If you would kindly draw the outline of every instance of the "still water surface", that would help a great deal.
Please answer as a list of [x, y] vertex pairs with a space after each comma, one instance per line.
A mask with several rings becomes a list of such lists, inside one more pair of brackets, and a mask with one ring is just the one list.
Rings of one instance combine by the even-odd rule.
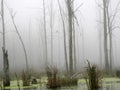
[[[43, 87], [39, 88], [26, 88], [22, 89], [22, 87], [20, 90], [87, 90], [87, 88], [85, 84], [79, 84], [78, 86], [70, 87], [65, 87], [58, 89], [48, 89], [44, 87], [43, 89]], [[106, 83], [108, 84], [103, 84], [101, 88], [97, 90], [120, 90], [120, 83]], [[18, 90], [20, 89], [8, 89], [11, 90]], [[8, 90], [7, 88], [6, 90]]]

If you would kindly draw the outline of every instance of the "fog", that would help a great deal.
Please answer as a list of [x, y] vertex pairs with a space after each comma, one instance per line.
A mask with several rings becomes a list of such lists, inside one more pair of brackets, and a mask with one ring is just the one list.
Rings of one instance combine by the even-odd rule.
[[[6, 48], [8, 50], [8, 54], [10, 65], [10, 70], [13, 71], [21, 70], [25, 69], [26, 65], [25, 61], [25, 57], [22, 45], [17, 34], [16, 34], [14, 26], [11, 19], [10, 14], [11, 12], [14, 16], [14, 19], [20, 34], [25, 45], [26, 51], [27, 49], [28, 63], [30, 68], [33, 69], [37, 70], [42, 71], [45, 69], [45, 54], [46, 56], [45, 49], [44, 40], [45, 40], [44, 36], [44, 32], [43, 9], [43, 1], [41, 0], [4, 0], [4, 4], [5, 16]], [[75, 9], [79, 7], [80, 4], [82, 6], [75, 13], [75, 17], [76, 15], [79, 24], [79, 28], [76, 23], [75, 27], [76, 31], [75, 32], [76, 42], [76, 46], [77, 70], [83, 70], [86, 64], [86, 60], [88, 60], [93, 64], [99, 65], [102, 69], [105, 65], [103, 46], [103, 21], [99, 20], [102, 19], [102, 11], [99, 5], [102, 2], [97, 2], [100, 0], [74, 0], [74, 7]], [[65, 61], [63, 36], [62, 23], [58, 4], [58, 0], [45, 0], [46, 16], [46, 29], [47, 39], [48, 57], [48, 61], [50, 65], [54, 65], [58, 67], [58, 69], [63, 70], [65, 70]], [[113, 39], [113, 57], [112, 64], [113, 62], [113, 67], [116, 68], [120, 67], [119, 55], [120, 51], [120, 31], [118, 27], [117, 29], [113, 30]], [[51, 1], [52, 3], [52, 7], [53, 9], [52, 14], [53, 36], [53, 60], [51, 60], [51, 32], [50, 28], [51, 18]], [[2, 34], [0, 34], [0, 70], [2, 71], [3, 67], [3, 63], [2, 48], [3, 47]], [[62, 9], [64, 13], [64, 18], [66, 22], [66, 29], [67, 27], [67, 12], [66, 5], [64, 0], [60, 0], [60, 2]], [[111, 0], [111, 14], [113, 13], [116, 6], [119, 1], [120, 0]], [[120, 21], [119, 23], [120, 18], [119, 9], [114, 24], [120, 26]], [[66, 45], [68, 49], [68, 37], [67, 39]], [[101, 54], [102, 58], [100, 58], [100, 48], [101, 50]], [[2, 28], [0, 28], [0, 32], [2, 32]], [[68, 33], [66, 33], [66, 38], [68, 35]], [[101, 39], [101, 44], [100, 41], [100, 37]], [[2, 27], [1, 23], [0, 27]], [[109, 52], [109, 47], [108, 50]]]

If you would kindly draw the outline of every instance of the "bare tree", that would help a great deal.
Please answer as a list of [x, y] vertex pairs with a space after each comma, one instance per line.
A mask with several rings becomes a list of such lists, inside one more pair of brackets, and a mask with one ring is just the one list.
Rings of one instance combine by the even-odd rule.
[[51, 35], [51, 61], [53, 64], [53, 1], [51, 0], [51, 8], [50, 19], [50, 23]]
[[[102, 14], [101, 7], [96, 6], [98, 7], [97, 8], [99, 16], [99, 21], [97, 22], [98, 28], [98, 33], [99, 45], [98, 43], [99, 47], [99, 59], [101, 66], [102, 64], [102, 58], [103, 60], [102, 56], [103, 58], [102, 54], [103, 56], [102, 52], [102, 48], [103, 50], [102, 45], [102, 27], [103, 29], [101, 22], [102, 18]], [[97, 2], [96, 1], [96, 3], [97, 3]]]
[[73, 18], [72, 14], [73, 16], [72, 6], [73, 2], [72, 4], [72, 0], [68, 0], [66, 1], [68, 13], [68, 23], [69, 33], [68, 31], [69, 35], [69, 72], [71, 76], [73, 73], [73, 69], [74, 71], [73, 66], [73, 53], [72, 55], [73, 50], [72, 46], [73, 40], [72, 40], [73, 26]]
[[15, 71], [15, 76], [17, 81], [17, 85], [19, 89], [20, 90], [20, 85], [17, 73]]
[[[115, 20], [117, 15], [118, 9], [120, 2], [118, 2], [118, 3], [114, 11], [116, 12], [112, 12], [112, 15], [110, 11], [111, 11], [111, 5], [110, 7], [111, 1], [109, 0], [104, 0], [102, 1], [103, 5], [104, 6], [99, 5], [100, 9], [101, 7], [103, 11], [103, 22], [104, 36], [104, 53], [105, 67], [107, 73], [110, 73], [112, 69], [113, 54], [113, 52], [112, 48], [113, 50], [112, 41], [113, 43], [112, 38], [112, 34], [113, 30], [117, 29], [115, 28], [119, 28], [119, 27], [115, 25]], [[109, 52], [108, 50], [109, 47]]]
[[68, 31], [69, 45], [69, 72], [71, 76], [74, 72], [73, 72], [76, 67], [76, 43], [75, 39], [76, 41], [75, 36], [75, 22], [74, 24], [75, 20], [77, 24], [79, 27], [79, 23], [76, 16], [75, 17], [75, 12], [78, 11], [82, 4], [80, 5], [74, 10], [74, 5], [73, 5], [75, 0], [65, 0], [67, 8], [68, 15], [67, 13], [68, 19]]
[[116, 25], [116, 23], [115, 19], [117, 18], [117, 14], [119, 9], [120, 4], [120, 0], [118, 3], [116, 7], [115, 8], [114, 12], [112, 14], [110, 13], [111, 7], [110, 3], [112, 2], [109, 0], [108, 1], [107, 14], [107, 20], [108, 26], [108, 30], [109, 34], [108, 32], [109, 37], [109, 41], [110, 51], [109, 52], [110, 64], [109, 69], [110, 67], [110, 72], [112, 75], [112, 70], [113, 56], [113, 30], [116, 30], [117, 28], [120, 29], [119, 26]]
[[[77, 70], [76, 61], [77, 61], [76, 58], [77, 58], [76, 53], [76, 37], [75, 24], [75, 18], [73, 16], [73, 47], [74, 53], [73, 51], [74, 57], [74, 70], [76, 71]], [[73, 3], [72, 9], [74, 12], [74, 1]], [[73, 14], [74, 14], [74, 13], [73, 12]]]
[[108, 53], [108, 44], [107, 31], [108, 33], [107, 26], [107, 0], [103, 0], [103, 18], [104, 24], [103, 22], [104, 32], [104, 54], [105, 60], [104, 58], [105, 62], [105, 66], [106, 72], [109, 72], [109, 66]]
[[63, 39], [64, 43], [64, 48], [65, 58], [66, 68], [67, 74], [69, 70], [68, 67], [69, 69], [68, 64], [67, 52], [66, 43], [66, 32], [64, 19], [62, 13], [62, 11], [59, 0], [58, 1], [58, 2], [60, 13], [62, 22], [63, 30], [63, 35], [64, 41]]
[[47, 51], [47, 41], [46, 28], [46, 13], [45, 4], [45, 0], [43, 0], [43, 8], [44, 20], [44, 32], [45, 44], [45, 55], [46, 53], [45, 57], [45, 61], [46, 67], [48, 63], [47, 58], [47, 54], [48, 56]]
[[3, 75], [4, 73], [3, 78], [3, 86], [10, 86], [10, 82], [9, 73], [9, 64], [8, 57], [8, 53], [6, 49], [6, 46], [5, 37], [6, 39], [5, 34], [5, 27], [4, 14], [4, 2], [5, 1], [1, 0], [1, 14], [2, 22], [3, 36], [3, 48], [2, 46], [3, 54], [3, 73], [4, 71]]
[[67, 4], [68, 14], [68, 22], [69, 26], [68, 24], [69, 32], [69, 71], [71, 76], [73, 73], [73, 61], [72, 48], [72, 41], [73, 43], [72, 36], [73, 29], [72, 22], [72, 9], [71, 5], [72, 7], [71, 3], [72, 5], [71, 0], [67, 0]]
[[[28, 61], [27, 52], [22, 38], [20, 34], [14, 19], [14, 17], [16, 13], [15, 13], [13, 16], [11, 11], [10, 13], [10, 9], [9, 11], [12, 21], [13, 24], [17, 34], [19, 38], [23, 48], [25, 56], [26, 66], [26, 70], [29, 74], [29, 68]], [[9, 8], [8, 7], [8, 9], [9, 9]]]

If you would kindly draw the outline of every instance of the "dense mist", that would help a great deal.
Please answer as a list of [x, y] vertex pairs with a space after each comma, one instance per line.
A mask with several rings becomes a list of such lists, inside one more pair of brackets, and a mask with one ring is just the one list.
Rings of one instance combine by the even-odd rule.
[[[13, 15], [15, 23], [21, 36], [25, 46], [26, 52], [27, 50], [28, 64], [30, 69], [41, 71], [41, 72], [45, 70], [46, 64], [45, 58], [46, 56], [45, 48], [44, 22], [44, 18], [43, 1], [41, 0], [4, 0], [4, 16], [5, 24], [6, 48], [8, 52], [10, 71], [15, 71], [22, 70], [26, 68], [26, 64], [24, 51], [21, 43], [19, 38], [17, 34], [11, 18], [11, 14]], [[92, 64], [96, 64], [97, 65], [103, 69], [105, 65], [103, 44], [104, 39], [103, 22], [103, 10], [102, 1], [96, 0], [73, 0], [74, 4], [74, 9], [75, 21], [74, 25], [75, 31], [75, 39], [76, 61], [76, 66], [78, 71], [83, 70], [86, 64], [86, 60], [89, 60]], [[46, 30], [47, 52], [47, 61], [48, 65], [52, 65], [57, 66], [57, 68], [63, 71], [66, 70], [65, 58], [64, 45], [64, 39], [63, 28], [59, 7], [58, 0], [45, 0], [45, 6], [46, 12], [45, 10], [46, 18]], [[120, 60], [119, 62], [120, 56], [119, 57], [120, 49], [120, 27], [119, 29], [120, 21], [120, 13], [119, 9], [120, 7], [119, 6], [116, 15], [116, 17], [113, 22], [114, 28], [112, 31], [112, 43], [113, 49], [112, 54], [113, 58], [112, 59], [113, 69], [120, 67]], [[67, 55], [69, 55], [69, 44], [68, 39], [69, 41], [68, 35], [69, 37], [68, 29], [67, 14], [67, 9], [66, 5], [65, 0], [59, 0], [60, 2], [63, 18], [65, 22], [66, 36], [66, 41]], [[3, 55], [2, 51], [3, 43], [1, 17], [0, 18], [0, 71], [4, 70], [3, 69]], [[119, 0], [111, 0], [110, 5], [110, 13], [112, 17], [118, 4]], [[109, 44], [107, 49], [109, 54], [110, 47]], [[53, 56], [50, 56], [52, 52]], [[51, 27], [52, 29], [52, 34], [51, 31]], [[52, 43], [51, 45], [51, 41], [52, 39]]]

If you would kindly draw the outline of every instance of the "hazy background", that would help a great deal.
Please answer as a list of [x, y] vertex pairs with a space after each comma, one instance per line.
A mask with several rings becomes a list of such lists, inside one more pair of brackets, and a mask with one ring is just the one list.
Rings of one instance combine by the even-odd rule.
[[[44, 55], [45, 54], [44, 49], [45, 47], [43, 43], [44, 41], [44, 36], [43, 32], [44, 28], [43, 23], [43, 11], [42, 0], [5, 0], [5, 19], [6, 39], [6, 43], [9, 56], [10, 68], [11, 71], [21, 70], [25, 68], [25, 59], [24, 54], [21, 43], [16, 33], [9, 14], [8, 8], [13, 14], [16, 13], [15, 17], [15, 22], [18, 28], [24, 42], [27, 52], [28, 56], [28, 60], [30, 68], [35, 69], [40, 71], [44, 70], [45, 66]], [[105, 66], [104, 65], [103, 53], [102, 55], [102, 60], [100, 60], [99, 45], [99, 36], [102, 40], [103, 38], [102, 21], [100, 21], [100, 16], [101, 16], [99, 11], [101, 11], [96, 2], [96, 1], [100, 1], [98, 0], [75, 0], [75, 3], [74, 8], [77, 8], [81, 3], [82, 5], [79, 9], [75, 14], [78, 19], [80, 26], [80, 28], [76, 27], [76, 38], [77, 58], [77, 69], [80, 70], [84, 68], [85, 63], [87, 59], [93, 63], [101, 66]], [[63, 42], [62, 22], [61, 21], [57, 0], [49, 0], [45, 0], [46, 8], [46, 12], [47, 32], [48, 54], [48, 58], [50, 65], [52, 61], [55, 66], [56, 64], [59, 69], [65, 69], [65, 66]], [[114, 59], [113, 63], [114, 67], [119, 67], [120, 65], [120, 54], [119, 56], [120, 50], [120, 30], [114, 30], [113, 33], [113, 41], [114, 55]], [[50, 22], [50, 15], [51, 1], [53, 2], [53, 55], [53, 60], [51, 60], [51, 43]], [[65, 15], [67, 15], [66, 8], [64, 0], [60, 0], [61, 5]], [[2, 53], [2, 49], [0, 49], [0, 70], [2, 70], [3, 64]], [[113, 11], [118, 1], [119, 0], [112, 0], [113, 2], [111, 6], [111, 7]], [[0, 48], [2, 48], [2, 36], [0, 33]], [[119, 20], [119, 16], [118, 14], [118, 19], [116, 19], [116, 23], [120, 26]], [[0, 32], [2, 32], [2, 29], [0, 29]], [[103, 43], [100, 44], [103, 46]], [[1, 28], [1, 23], [0, 26]], [[103, 48], [102, 51], [103, 52]]]

